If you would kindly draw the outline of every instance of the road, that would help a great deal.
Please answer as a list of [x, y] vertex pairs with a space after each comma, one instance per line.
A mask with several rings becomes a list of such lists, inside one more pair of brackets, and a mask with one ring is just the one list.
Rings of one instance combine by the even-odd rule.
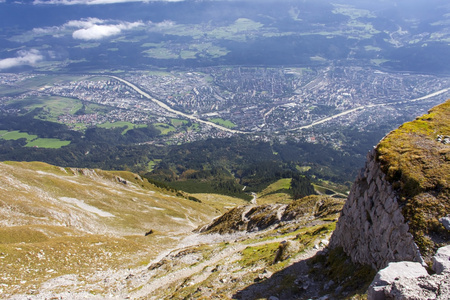
[[190, 119], [200, 123], [206, 124], [221, 130], [233, 133], [247, 134], [248, 132], [238, 130], [234, 130], [208, 121], [203, 120], [195, 116], [184, 113], [171, 108], [166, 104], [159, 100], [153, 97], [132, 83], [126, 80], [116, 76], [107, 76], [117, 80], [125, 84], [133, 89], [141, 95], [166, 110], [170, 112], [188, 119]]
[[[119, 81], [125, 84], [133, 89], [141, 95], [159, 106], [167, 111], [188, 119], [214, 127], [220, 130], [232, 133], [249, 134], [249, 132], [231, 129], [212, 122], [206, 121], [199, 118], [193, 115], [190, 115], [176, 110], [170, 107], [162, 101], [158, 100], [147, 93], [132, 83], [122, 78], [115, 76], [108, 76]], [[322, 124], [334, 119], [347, 115], [356, 111], [379, 106], [383, 106], [399, 104], [404, 103], [415, 102], [427, 99], [444, 93], [450, 91], [450, 88], [447, 88], [440, 90], [421, 97], [409, 100], [405, 100], [388, 103], [374, 104], [365, 105], [361, 106], [348, 110], [342, 112], [332, 116], [324, 118], [307, 125], [287, 130], [290, 131], [296, 131], [313, 127], [317, 125]]]
[[329, 121], [351, 113], [359, 110], [363, 110], [367, 108], [371, 108], [379, 106], [384, 106], [397, 104], [415, 102], [427, 99], [444, 93], [450, 91], [450, 88], [446, 88], [436, 92], [417, 98], [409, 100], [405, 100], [388, 103], [374, 104], [366, 105], [357, 107], [340, 113], [314, 122], [308, 125], [303, 126], [288, 130], [291, 131], [295, 131], [310, 128], [312, 127]]

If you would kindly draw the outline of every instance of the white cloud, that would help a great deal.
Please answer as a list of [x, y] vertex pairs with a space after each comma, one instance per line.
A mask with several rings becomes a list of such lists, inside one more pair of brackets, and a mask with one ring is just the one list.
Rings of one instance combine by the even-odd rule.
[[131, 29], [143, 25], [143, 22], [137, 22], [131, 23], [125, 22], [118, 24], [100, 25], [92, 23], [90, 24], [85, 24], [82, 29], [79, 29], [73, 32], [72, 36], [74, 39], [91, 40], [96, 40], [119, 34], [124, 30]]
[[18, 57], [2, 59], [0, 61], [0, 70], [6, 69], [19, 66], [25, 65], [29, 65], [33, 66], [44, 58], [37, 49], [32, 49], [28, 51], [22, 50], [17, 52]]
[[92, 40], [96, 40], [104, 38], [110, 36], [119, 34], [122, 30], [116, 25], [93, 25], [91, 27], [74, 31], [72, 35], [74, 39]]
[[134, 22], [126, 22], [110, 20], [103, 20], [96, 18], [86, 18], [88, 19], [72, 20], [60, 26], [47, 27], [43, 28], [34, 28], [33, 32], [37, 34], [48, 34], [57, 37], [68, 33], [66, 31], [73, 31], [71, 36], [75, 39], [90, 40], [97, 40], [111, 36], [120, 34], [122, 31], [132, 29], [144, 25], [144, 23], [140, 21]]
[[156, 2], [160, 1], [167, 2], [181, 2], [185, 0], [34, 0], [32, 4], [48, 4], [69, 5], [88, 5], [109, 4], [119, 3], [132, 2], [146, 2], [144, 3], [152, 2]]

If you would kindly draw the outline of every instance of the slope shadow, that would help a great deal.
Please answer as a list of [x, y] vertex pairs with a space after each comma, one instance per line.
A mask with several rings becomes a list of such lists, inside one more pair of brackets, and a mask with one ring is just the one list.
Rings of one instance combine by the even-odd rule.
[[323, 299], [348, 299], [355, 295], [366, 293], [367, 289], [375, 274], [374, 270], [367, 266], [353, 264], [350, 259], [342, 250], [342, 248], [338, 248], [330, 251], [326, 249], [309, 258], [301, 260], [265, 279], [256, 278], [255, 283], [235, 293], [232, 298], [240, 300], [267, 299], [271, 297], [275, 297], [282, 300], [301, 299], [316, 299], [325, 296]]
[[[246, 300], [259, 299], [264, 298], [268, 299], [272, 296], [276, 297], [279, 299], [306, 299], [315, 298], [319, 296], [320, 287], [318, 282], [314, 281], [314, 285], [308, 286], [309, 278], [312, 277], [308, 275], [311, 263], [315, 257], [303, 260], [302, 260], [280, 271], [265, 279], [256, 278], [255, 283], [239, 291], [233, 295], [232, 299]], [[303, 289], [303, 284], [305, 284], [306, 289]]]

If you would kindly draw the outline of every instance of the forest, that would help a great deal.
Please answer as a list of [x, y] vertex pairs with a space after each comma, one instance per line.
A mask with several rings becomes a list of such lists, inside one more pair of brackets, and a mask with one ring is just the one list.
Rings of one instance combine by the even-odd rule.
[[[161, 143], [159, 130], [150, 125], [144, 128], [136, 128], [124, 132], [124, 128], [104, 128], [94, 127], [87, 129], [84, 133], [70, 130], [65, 125], [41, 120], [34, 118], [36, 112], [21, 116], [3, 115], [0, 119], [0, 130], [23, 131], [40, 137], [53, 138], [70, 141], [69, 145], [56, 149], [33, 147], [23, 147], [26, 143], [25, 139], [9, 140], [0, 139], [0, 160], [33, 161], [42, 161], [59, 166], [68, 167], [98, 168], [108, 170], [127, 170], [139, 173], [149, 179], [166, 185], [172, 188], [192, 193], [219, 193], [249, 199], [249, 192], [259, 192], [272, 183], [283, 178], [293, 178], [293, 183], [290, 192], [295, 197], [313, 192], [311, 181], [325, 180], [341, 185], [349, 186], [360, 163], [355, 156], [329, 146], [292, 140], [282, 143], [253, 140], [247, 136], [235, 136], [230, 138], [210, 139], [179, 145], [169, 145]], [[150, 169], [149, 163], [154, 163]], [[143, 143], [153, 141], [155, 143]]]

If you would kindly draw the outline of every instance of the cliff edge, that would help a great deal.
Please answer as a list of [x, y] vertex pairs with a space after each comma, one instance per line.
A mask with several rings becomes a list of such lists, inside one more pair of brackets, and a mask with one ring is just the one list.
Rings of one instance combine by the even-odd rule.
[[370, 265], [376, 269], [385, 268], [389, 262], [402, 261], [430, 262], [432, 256], [438, 248], [450, 243], [450, 232], [444, 225], [450, 210], [450, 100], [432, 109], [427, 114], [401, 126], [387, 135], [368, 155], [366, 164], [353, 185], [330, 242], [331, 247], [341, 247], [356, 262]]

